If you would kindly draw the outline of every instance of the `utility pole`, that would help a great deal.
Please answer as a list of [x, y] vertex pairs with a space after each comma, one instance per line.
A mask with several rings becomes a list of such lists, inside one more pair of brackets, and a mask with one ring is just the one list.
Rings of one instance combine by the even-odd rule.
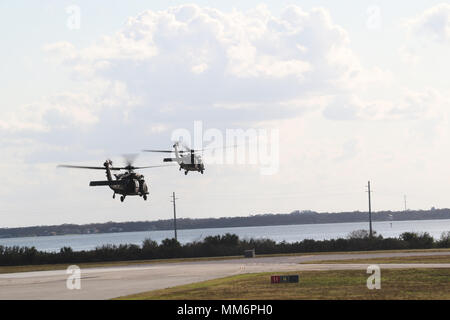
[[179, 199], [175, 197], [175, 192], [173, 192], [172, 198], [171, 202], [173, 203], [174, 219], [174, 228], [175, 240], [177, 240], [177, 232], [176, 215], [176, 200]]
[[370, 181], [368, 181], [368, 195], [369, 213], [369, 228], [370, 238], [372, 238], [372, 225], [371, 208], [371, 194], [370, 185]]

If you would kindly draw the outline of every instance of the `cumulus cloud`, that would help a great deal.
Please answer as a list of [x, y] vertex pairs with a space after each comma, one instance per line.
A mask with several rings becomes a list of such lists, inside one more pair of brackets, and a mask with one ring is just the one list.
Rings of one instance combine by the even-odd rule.
[[99, 123], [99, 112], [104, 109], [121, 107], [123, 111], [138, 102], [126, 92], [127, 90], [123, 83], [110, 81], [91, 81], [87, 87], [83, 90], [60, 92], [50, 96], [44, 97], [37, 101], [23, 106], [12, 112], [6, 113], [2, 118], [8, 120], [0, 122], [0, 127], [9, 132], [22, 131], [51, 132], [53, 129], [74, 127], [79, 129], [85, 126], [91, 126]]
[[406, 23], [407, 27], [413, 35], [421, 36], [440, 43], [450, 43], [450, 4], [446, 3], [441, 3], [425, 11], [420, 15], [412, 19], [409, 19]]
[[[124, 27], [112, 36], [106, 36], [90, 47], [77, 49], [69, 43], [58, 43], [47, 46], [46, 50], [53, 55], [55, 60], [70, 68], [73, 74], [84, 77], [96, 77], [125, 83], [130, 93], [144, 99], [143, 113], [164, 121], [168, 109], [189, 110], [183, 116], [199, 117], [210, 111], [213, 104], [218, 105], [256, 103], [277, 103], [295, 99], [312, 92], [339, 90], [358, 80], [362, 72], [358, 61], [350, 49], [348, 36], [345, 30], [333, 22], [328, 12], [323, 9], [313, 9], [307, 12], [296, 6], [287, 7], [279, 17], [274, 16], [263, 6], [247, 12], [234, 11], [230, 13], [194, 5], [184, 5], [157, 12], [147, 11], [135, 17], [129, 18]], [[224, 114], [219, 114], [220, 119], [224, 121]], [[262, 112], [257, 117], [265, 117]]]
[[[104, 211], [106, 220], [119, 211], [105, 188], [94, 192], [86, 187], [89, 180], [104, 177], [104, 173], [56, 171], [54, 162], [97, 164], [107, 156], [120, 163], [119, 154], [135, 152], [144, 148], [168, 148], [172, 130], [179, 128], [192, 129], [193, 120], [203, 120], [204, 128], [280, 128], [280, 174], [256, 179], [257, 169], [209, 166], [207, 175], [199, 179], [193, 175], [180, 180], [178, 170], [154, 171], [149, 173], [154, 188], [152, 209], [157, 219], [166, 212], [166, 195], [176, 189], [188, 193], [194, 183], [211, 193], [211, 185], [219, 195], [232, 188], [253, 189], [255, 193], [288, 192], [295, 186], [306, 192], [316, 189], [325, 210], [355, 209], [354, 198], [328, 202], [322, 201], [323, 186], [332, 182], [343, 186], [354, 185], [358, 194], [369, 172], [389, 185], [405, 179], [404, 187], [417, 185], [423, 195], [423, 176], [433, 183], [437, 165], [445, 171], [450, 157], [445, 150], [449, 140], [448, 123], [449, 99], [427, 85], [434, 86], [439, 80], [421, 79], [403, 84], [425, 85], [420, 91], [408, 90], [394, 83], [394, 75], [388, 70], [363, 64], [351, 46], [348, 33], [334, 21], [327, 10], [319, 8], [305, 10], [296, 6], [289, 6], [276, 16], [263, 5], [245, 12], [236, 10], [229, 12], [192, 5], [183, 5], [159, 11], [146, 11], [129, 19], [119, 30], [109, 32], [89, 45], [79, 46], [69, 42], [50, 43], [43, 48], [48, 61], [54, 63], [71, 76], [71, 87], [3, 114], [0, 120], [0, 146], [4, 155], [0, 167], [7, 172], [16, 172], [7, 177], [0, 194], [15, 215], [9, 223], [17, 225], [17, 217], [37, 207], [47, 211], [52, 208], [61, 223], [83, 215], [79, 212]], [[240, 201], [223, 202], [215, 215], [244, 214], [257, 211], [297, 209], [298, 200], [280, 202], [268, 197], [262, 201], [244, 203]], [[447, 37], [443, 23], [429, 23], [425, 21], [443, 21], [429, 11], [410, 21], [411, 33], [426, 35], [439, 42]], [[197, 190], [183, 198], [194, 204], [183, 212], [187, 215], [211, 215], [212, 201], [193, 198], [203, 194]], [[17, 206], [24, 194], [33, 194], [40, 206]], [[134, 216], [126, 215], [123, 219], [138, 219], [143, 203], [129, 199]], [[417, 53], [406, 48], [401, 52], [406, 60], [413, 62]], [[301, 202], [303, 208], [320, 208], [313, 202]], [[60, 205], [70, 209], [61, 214]], [[53, 201], [48, 201], [47, 194], [54, 194]], [[155, 163], [162, 159], [153, 155]], [[445, 178], [446, 171], [438, 174]], [[156, 200], [163, 204], [155, 207]]]
[[230, 13], [195, 5], [183, 5], [160, 11], [146, 11], [134, 17], [130, 17], [119, 31], [104, 36], [91, 45], [79, 48], [68, 42], [50, 43], [43, 48], [48, 60], [66, 69], [78, 87], [40, 100], [22, 107], [1, 119], [0, 131], [32, 133], [34, 139], [52, 146], [83, 145], [88, 149], [109, 148], [138, 150], [162, 136], [167, 140], [172, 129], [186, 126], [196, 120], [202, 120], [209, 125], [224, 128], [239, 125], [250, 125], [268, 120], [295, 117], [315, 108], [321, 108], [331, 93], [342, 92], [375, 78], [363, 69], [349, 46], [348, 33], [333, 21], [327, 10], [319, 8], [306, 11], [296, 6], [286, 7], [280, 16], [274, 16], [264, 5], [245, 12], [234, 10]]
[[33, 138], [55, 146], [82, 145], [89, 150], [103, 148], [109, 150], [138, 150], [162, 137], [168, 140], [172, 129], [189, 126], [195, 120], [203, 120], [207, 125], [222, 128], [260, 123], [271, 120], [297, 117], [309, 111], [319, 110], [328, 119], [349, 120], [411, 116], [408, 112], [419, 113], [404, 102], [367, 101], [352, 92], [369, 87], [374, 83], [390, 84], [393, 77], [390, 72], [376, 67], [364, 68], [351, 48], [348, 33], [333, 21], [327, 10], [320, 8], [304, 10], [296, 6], [287, 6], [279, 16], [275, 16], [263, 5], [247, 12], [234, 10], [228, 13], [195, 5], [182, 5], [159, 11], [147, 11], [128, 19], [121, 29], [113, 34], [105, 36], [87, 47], [79, 48], [68, 42], [60, 42], [46, 45], [44, 49], [49, 59], [67, 69], [84, 88], [54, 95], [24, 107], [20, 113], [14, 112], [9, 122], [0, 122], [0, 129], [11, 131], [22, 127], [35, 132]]

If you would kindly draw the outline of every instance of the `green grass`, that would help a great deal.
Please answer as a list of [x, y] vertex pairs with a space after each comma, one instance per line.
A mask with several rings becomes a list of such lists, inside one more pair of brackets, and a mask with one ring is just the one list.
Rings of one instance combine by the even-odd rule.
[[333, 260], [311, 261], [303, 262], [300, 264], [387, 264], [392, 263], [392, 264], [415, 263], [421, 263], [425, 264], [438, 263], [450, 263], [450, 255], [443, 256], [436, 255], [432, 256], [420, 256], [398, 257], [359, 259], [337, 260]]
[[[267, 299], [271, 300], [332, 299], [346, 300], [365, 299], [409, 300], [416, 299], [450, 299], [450, 269], [387, 269], [381, 271], [381, 290], [367, 290], [366, 282], [369, 275], [365, 270], [321, 271], [278, 272], [240, 275], [161, 290], [157, 290], [118, 298], [116, 299], [137, 300], [207, 300], [236, 299], [240, 300], [253, 299], [262, 300]], [[283, 275], [285, 274], [297, 274], [301, 277], [299, 283], [285, 284], [270, 284], [270, 275]]]

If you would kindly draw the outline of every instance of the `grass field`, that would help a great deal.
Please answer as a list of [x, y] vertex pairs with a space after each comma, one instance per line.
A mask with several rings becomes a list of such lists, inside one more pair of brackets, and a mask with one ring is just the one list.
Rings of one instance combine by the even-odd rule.
[[[131, 261], [100, 262], [90, 263], [74, 263], [81, 268], [90, 268], [105, 267], [124, 266], [145, 264], [162, 263], [193, 262], [196, 261], [207, 261], [231, 259], [244, 259], [243, 256], [228, 256], [224, 257], [216, 257], [194, 258], [170, 259], [135, 260]], [[390, 253], [405, 252], [403, 253], [412, 252], [450, 252], [450, 249], [432, 249], [422, 250], [416, 249], [418, 250], [396, 250], [374, 251], [341, 252], [328, 252], [306, 253], [281, 254], [261, 255], [257, 255], [257, 258], [281, 256], [310, 256], [332, 254], [353, 254], [355, 255], [367, 253]], [[32, 265], [20, 266], [0, 266], [0, 274], [8, 273], [55, 270], [64, 270], [72, 264], [63, 264]], [[308, 262], [311, 263], [335, 263], [330, 261], [325, 262]], [[343, 260], [337, 263], [350, 263]]]
[[315, 300], [326, 299], [340, 299], [345, 300], [364, 299], [410, 300], [417, 299], [450, 299], [450, 269], [389, 269], [381, 271], [381, 289], [369, 290], [366, 285], [367, 279], [370, 275], [364, 270], [326, 271], [311, 271], [291, 272], [287, 274], [297, 274], [301, 277], [299, 283], [285, 284], [270, 284], [270, 276], [283, 273], [265, 273], [240, 275], [161, 290], [153, 291], [119, 298], [117, 299], [144, 300], [204, 300], [235, 299], [242, 300], [251, 299], [290, 300], [311, 299]]
[[439, 256], [421, 256], [399, 257], [382, 258], [360, 259], [336, 260], [312, 261], [303, 262], [300, 264], [387, 264], [391, 263], [393, 264], [412, 263], [425, 263], [423, 264], [431, 263], [450, 263], [450, 255], [443, 256]]

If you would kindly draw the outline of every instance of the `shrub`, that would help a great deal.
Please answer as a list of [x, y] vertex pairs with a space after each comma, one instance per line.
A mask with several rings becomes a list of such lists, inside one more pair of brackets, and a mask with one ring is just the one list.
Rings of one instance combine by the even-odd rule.
[[282, 242], [278, 243], [269, 239], [240, 239], [236, 234], [230, 234], [206, 237], [203, 241], [198, 241], [181, 245], [176, 239], [165, 239], [160, 244], [150, 239], [145, 239], [140, 246], [132, 244], [117, 245], [105, 245], [89, 251], [74, 251], [69, 247], [62, 247], [59, 252], [47, 252], [39, 251], [34, 247], [29, 248], [16, 246], [12, 247], [0, 246], [0, 265], [54, 264], [59, 263], [70, 263], [129, 260], [171, 258], [242, 255], [245, 249], [254, 249], [257, 254], [295, 253], [308, 252], [377, 250], [400, 249], [419, 249], [435, 247], [450, 247], [450, 232], [443, 233], [439, 241], [435, 241], [428, 233], [405, 232], [397, 238], [389, 238], [383, 239], [382, 235], [370, 238], [367, 230], [357, 230], [352, 232], [345, 238], [318, 241], [309, 239], [293, 243]]
[[[347, 235], [347, 239], [366, 239], [370, 237], [370, 232], [369, 230], [359, 229], [361, 230], [356, 230], [351, 232]], [[377, 233], [374, 229], [372, 232], [372, 236], [374, 237], [378, 234]]]
[[441, 248], [450, 248], [450, 231], [447, 231], [442, 233], [440, 239], [437, 243], [437, 246]]
[[400, 235], [400, 239], [405, 242], [407, 243], [408, 248], [413, 249], [433, 248], [434, 241], [433, 237], [428, 233], [427, 232], [421, 233], [409, 232], [405, 232]]

